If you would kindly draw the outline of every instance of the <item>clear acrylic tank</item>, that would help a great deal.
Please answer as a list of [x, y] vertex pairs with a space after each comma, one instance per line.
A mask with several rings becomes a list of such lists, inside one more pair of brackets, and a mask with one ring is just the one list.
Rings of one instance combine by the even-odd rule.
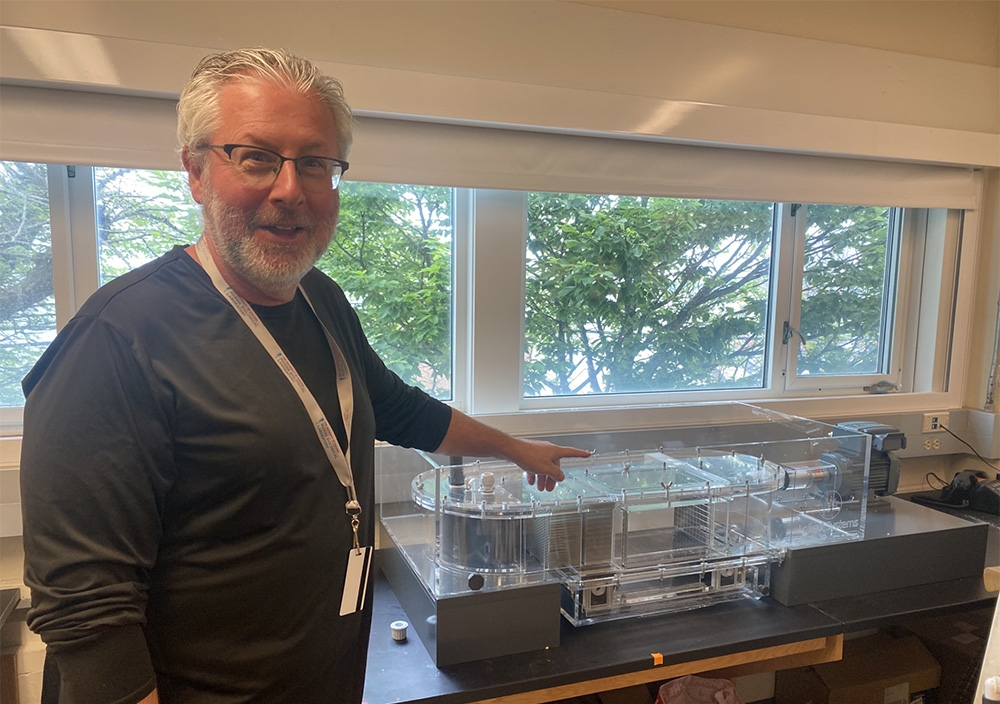
[[573, 625], [706, 606], [722, 600], [767, 594], [771, 566], [790, 548], [864, 538], [870, 435], [741, 403], [713, 405], [709, 422], [685, 427], [557, 436], [549, 440], [597, 451], [589, 458], [562, 461], [566, 479], [551, 492], [540, 492], [528, 484], [521, 469], [509, 463], [430, 455], [388, 447], [380, 448], [376, 472], [381, 522], [386, 535], [383, 545], [420, 585], [431, 601], [559, 585], [558, 609]]

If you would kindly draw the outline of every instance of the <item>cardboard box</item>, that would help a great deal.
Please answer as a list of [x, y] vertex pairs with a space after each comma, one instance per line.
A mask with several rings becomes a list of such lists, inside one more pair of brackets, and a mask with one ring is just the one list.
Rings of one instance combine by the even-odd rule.
[[915, 701], [933, 701], [933, 696], [920, 696], [939, 685], [941, 668], [927, 649], [916, 636], [894, 637], [880, 633], [872, 636], [845, 641], [843, 657], [840, 661], [778, 672], [775, 681], [775, 704], [910, 704]]
[[900, 627], [900, 633], [916, 635], [941, 666], [941, 681], [938, 691], [938, 703], [943, 704], [953, 703], [966, 704], [974, 699], [978, 683], [978, 679], [991, 629], [994, 609], [988, 608], [975, 611], [956, 613], [909, 622]]

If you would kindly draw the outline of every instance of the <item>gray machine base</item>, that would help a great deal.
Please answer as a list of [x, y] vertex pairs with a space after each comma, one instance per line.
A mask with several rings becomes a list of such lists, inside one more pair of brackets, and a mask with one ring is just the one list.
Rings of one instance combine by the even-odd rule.
[[411, 623], [435, 664], [439, 667], [517, 653], [558, 646], [560, 641], [561, 616], [560, 611], [561, 583], [543, 583], [499, 591], [472, 592], [455, 596], [433, 599], [396, 549], [390, 548], [378, 551], [376, 562], [386, 576]]
[[780, 603], [791, 606], [893, 589], [982, 575], [986, 555], [989, 524], [975, 523], [896, 497], [887, 497], [868, 504], [864, 540], [788, 550], [782, 564], [773, 566], [771, 574], [771, 596]]

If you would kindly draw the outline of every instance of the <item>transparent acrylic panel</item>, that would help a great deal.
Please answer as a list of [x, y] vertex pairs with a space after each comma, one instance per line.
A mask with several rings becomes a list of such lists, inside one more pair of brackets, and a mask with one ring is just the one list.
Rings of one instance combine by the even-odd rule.
[[557, 437], [553, 441], [600, 450], [589, 458], [562, 461], [566, 479], [552, 492], [540, 492], [526, 482], [520, 469], [508, 463], [433, 456], [382, 447], [378, 465], [382, 522], [394, 549], [400, 550], [429, 593], [438, 598], [558, 580], [564, 587], [563, 614], [575, 624], [706, 605], [721, 600], [767, 592], [770, 564], [780, 559], [785, 548], [857, 540], [864, 536], [870, 437], [852, 430], [772, 412], [745, 404], [720, 404], [712, 409], [726, 423], [658, 430]]
[[43, 164], [4, 161], [0, 163], [0, 356], [0, 407], [17, 407], [25, 405], [20, 382], [54, 338], [57, 328], [52, 266], [52, 253], [47, 166]]

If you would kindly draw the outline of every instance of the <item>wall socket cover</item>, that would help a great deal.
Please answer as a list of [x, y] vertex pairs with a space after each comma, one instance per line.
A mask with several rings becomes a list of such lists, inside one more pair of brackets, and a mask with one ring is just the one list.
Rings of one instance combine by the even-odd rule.
[[922, 423], [922, 432], [926, 433], [933, 432], [944, 432], [944, 428], [949, 426], [949, 412], [932, 412], [923, 414]]

